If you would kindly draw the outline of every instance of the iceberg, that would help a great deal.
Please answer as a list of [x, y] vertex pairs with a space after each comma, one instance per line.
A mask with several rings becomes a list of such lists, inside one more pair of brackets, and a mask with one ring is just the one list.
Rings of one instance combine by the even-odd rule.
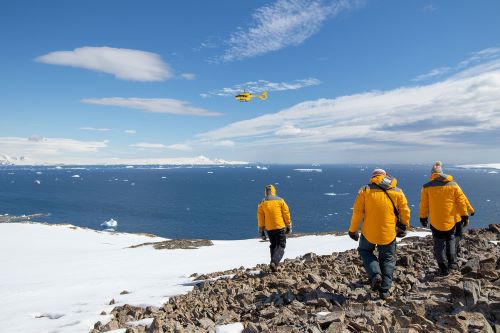
[[301, 172], [309, 173], [312, 172], [321, 172], [324, 170], [317, 168], [310, 169], [302, 168], [296, 168], [298, 169], [294, 169], [294, 171]]
[[109, 227], [112, 228], [116, 228], [118, 224], [118, 222], [112, 218], [110, 219], [109, 220], [102, 223], [101, 226]]

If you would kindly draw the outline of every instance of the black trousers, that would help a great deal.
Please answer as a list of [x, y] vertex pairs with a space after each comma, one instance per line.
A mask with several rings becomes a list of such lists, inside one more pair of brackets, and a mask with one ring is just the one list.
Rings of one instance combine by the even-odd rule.
[[457, 256], [461, 254], [461, 251], [460, 242], [462, 238], [463, 234], [463, 223], [461, 222], [459, 222], [455, 224], [455, 238], [456, 252]]
[[433, 237], [434, 245], [434, 254], [437, 262], [439, 266], [449, 267], [449, 265], [457, 262], [456, 248], [455, 239], [455, 227], [448, 231], [440, 231], [436, 229], [431, 225], [431, 229]]
[[267, 231], [270, 242], [270, 246], [271, 262], [277, 266], [281, 260], [283, 256], [286, 245], [286, 241], [285, 228], [281, 229], [269, 230]]

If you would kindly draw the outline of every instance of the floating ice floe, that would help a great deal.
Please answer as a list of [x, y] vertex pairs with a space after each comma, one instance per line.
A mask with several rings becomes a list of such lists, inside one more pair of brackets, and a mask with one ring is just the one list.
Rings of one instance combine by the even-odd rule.
[[76, 174], [72, 176], [70, 177], [72, 178], [79, 178], [81, 177], [77, 174]]
[[211, 171], [207, 171], [207, 174], [213, 174], [215, 172]]
[[56, 166], [55, 169], [62, 169], [62, 167], [60, 166]]
[[321, 172], [324, 170], [317, 168], [310, 169], [302, 168], [299, 168], [295, 169], [292, 170], [299, 172], [304, 172], [308, 173], [313, 172]]
[[488, 172], [490, 174], [498, 174], [498, 172], [493, 170]]
[[42, 181], [38, 180], [33, 181], [37, 184], [41, 184], [41, 182]]
[[42, 173], [43, 172], [37, 171], [36, 174], [41, 175]]
[[116, 228], [118, 224], [118, 222], [112, 218], [110, 219], [109, 220], [102, 223], [101, 226], [109, 227], [112, 228]]
[[164, 179], [168, 178], [165, 176], [160, 177], [163, 179]]
[[127, 166], [124, 168], [130, 169], [135, 167], [130, 165], [128, 166]]
[[326, 192], [328, 193], [324, 193], [324, 195], [329, 196], [343, 196], [351, 194], [349, 193], [340, 193], [330, 192]]
[[264, 166], [256, 166], [257, 169], [262, 170], [268, 170], [268, 168]]

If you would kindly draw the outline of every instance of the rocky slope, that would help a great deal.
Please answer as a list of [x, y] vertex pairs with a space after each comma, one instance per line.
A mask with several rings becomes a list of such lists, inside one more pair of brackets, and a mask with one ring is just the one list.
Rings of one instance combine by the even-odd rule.
[[486, 229], [471, 230], [464, 236], [463, 245], [464, 250], [460, 262], [460, 270], [445, 277], [437, 277], [437, 268], [432, 253], [432, 237], [406, 239], [397, 247], [398, 258], [391, 298], [381, 301], [377, 294], [371, 291], [361, 262], [355, 250], [324, 256], [317, 256], [311, 253], [298, 259], [284, 261], [278, 273], [270, 273], [264, 265], [249, 269], [239, 269], [194, 277], [199, 282], [190, 293], [172, 298], [160, 308], [151, 307], [141, 308], [128, 305], [116, 307], [112, 312], [113, 318], [108, 324], [96, 323], [92, 333], [104, 332], [119, 328], [127, 328], [127, 333], [161, 332], [215, 332], [215, 325], [239, 322], [244, 323], [246, 333], [269, 332], [469, 332], [500, 333], [500, 247], [497, 243], [500, 239], [500, 225], [491, 225]]

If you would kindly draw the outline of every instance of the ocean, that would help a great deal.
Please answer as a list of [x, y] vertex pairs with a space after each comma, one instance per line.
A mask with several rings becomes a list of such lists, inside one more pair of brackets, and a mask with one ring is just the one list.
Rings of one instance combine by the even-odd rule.
[[[51, 223], [66, 223], [99, 230], [109, 228], [103, 223], [112, 219], [117, 222], [116, 230], [121, 232], [150, 233], [169, 238], [243, 239], [257, 237], [256, 216], [257, 205], [263, 196], [264, 186], [271, 183], [275, 184], [279, 196], [283, 197], [289, 205], [295, 232], [313, 232], [346, 231], [350, 221], [352, 206], [359, 188], [368, 182], [373, 165], [323, 165], [319, 166], [303, 165], [279, 165], [253, 166], [205, 166], [185, 167], [135, 166], [36, 167], [0, 166], [0, 214], [21, 215], [40, 213], [49, 214], [35, 220]], [[500, 210], [500, 174], [493, 170], [477, 169], [445, 168], [446, 172], [455, 178], [476, 210], [476, 215], [471, 218], [471, 226], [478, 227], [499, 222]], [[411, 225], [418, 226], [418, 209], [421, 185], [428, 181], [430, 166], [391, 165], [383, 167], [398, 179], [399, 187], [405, 191], [412, 212]]]

